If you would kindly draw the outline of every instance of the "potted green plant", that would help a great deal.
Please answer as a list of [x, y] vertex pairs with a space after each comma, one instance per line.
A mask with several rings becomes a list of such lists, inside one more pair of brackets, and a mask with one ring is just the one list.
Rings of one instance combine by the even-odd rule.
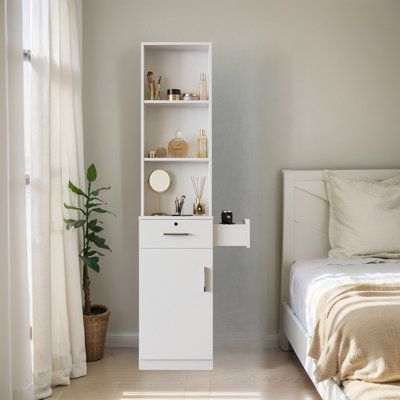
[[77, 195], [79, 199], [79, 206], [64, 204], [66, 209], [78, 211], [78, 219], [65, 219], [66, 229], [76, 228], [81, 228], [83, 233], [83, 242], [79, 257], [82, 261], [83, 267], [83, 278], [82, 282], [84, 295], [83, 316], [84, 320], [85, 340], [87, 361], [96, 361], [103, 358], [105, 341], [110, 311], [106, 306], [99, 304], [91, 304], [89, 270], [90, 269], [98, 273], [100, 271], [99, 260], [104, 254], [99, 250], [104, 250], [111, 251], [104, 238], [100, 237], [99, 233], [104, 230], [102, 223], [98, 218], [99, 214], [112, 213], [104, 208], [106, 204], [99, 196], [102, 191], [109, 190], [111, 186], [92, 189], [92, 185], [95, 181], [97, 177], [97, 172], [94, 164], [91, 164], [87, 170], [86, 176], [87, 180], [87, 190], [86, 192], [69, 181], [68, 187], [70, 191]]

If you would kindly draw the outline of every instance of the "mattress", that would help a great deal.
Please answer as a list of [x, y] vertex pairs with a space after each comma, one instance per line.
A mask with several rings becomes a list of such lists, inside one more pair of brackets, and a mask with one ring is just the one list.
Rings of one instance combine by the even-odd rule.
[[310, 335], [313, 335], [316, 319], [316, 307], [320, 298], [329, 290], [346, 284], [371, 283], [387, 283], [396, 282], [400, 283], [400, 260], [386, 260], [371, 258], [364, 259], [325, 259], [303, 260], [294, 263], [291, 269], [290, 280], [290, 304], [292, 309], [303, 326]]

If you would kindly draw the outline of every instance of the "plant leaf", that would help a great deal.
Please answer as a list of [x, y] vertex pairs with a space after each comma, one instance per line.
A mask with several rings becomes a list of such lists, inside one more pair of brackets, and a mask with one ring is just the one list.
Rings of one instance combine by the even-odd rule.
[[101, 208], [95, 208], [91, 210], [92, 212], [103, 213], [108, 213], [113, 215], [116, 216], [115, 214], [109, 211], [105, 210]]
[[92, 256], [96, 254], [101, 255], [99, 256], [104, 256], [106, 255], [96, 250], [92, 250], [88, 252], [87, 251], [86, 256]]
[[86, 220], [80, 220], [76, 221], [73, 225], [74, 228], [78, 228], [83, 226], [86, 222]]
[[85, 215], [86, 215], [86, 212], [81, 208], [66, 204], [67, 203], [64, 203], [64, 207], [68, 209], [70, 209], [80, 211]]
[[91, 208], [104, 205], [106, 203], [99, 203], [101, 202], [95, 203], [90, 203], [90, 202], [86, 204], [87, 209], [88, 208]]
[[89, 257], [82, 255], [78, 256], [81, 258], [85, 265], [86, 265], [92, 269], [96, 272], [100, 272], [100, 268], [98, 264], [99, 258], [97, 257]]
[[104, 243], [101, 244], [95, 243], [97, 247], [108, 250], [108, 251], [112, 252], [111, 248], [108, 245]]
[[89, 226], [89, 229], [93, 232], [99, 233], [100, 232], [104, 230], [105, 229], [99, 226], [95, 225], [96, 226]]
[[88, 197], [86, 193], [82, 190], [76, 186], [70, 181], [68, 186], [71, 191], [76, 194], [80, 196]]
[[105, 201], [102, 199], [98, 197], [93, 197], [91, 195], [89, 201], [93, 201], [95, 200], [100, 202], [104, 204], [105, 204]]
[[87, 221], [83, 220], [71, 220], [73, 219], [67, 221], [71, 221], [66, 224], [66, 229], [68, 230], [72, 228], [77, 228], [82, 227], [85, 223]]
[[88, 227], [91, 231], [95, 232], [99, 232], [103, 230], [104, 228], [100, 226], [97, 225], [97, 219], [93, 219], [95, 220], [91, 220], [88, 224]]
[[66, 224], [66, 229], [68, 230], [73, 226], [76, 221], [77, 220], [71, 219], [64, 219], [64, 221]]
[[83, 224], [78, 221], [73, 221], [75, 222], [71, 222], [66, 225], [66, 229], [69, 230], [72, 228], [76, 228], [82, 226]]
[[92, 182], [96, 180], [97, 176], [97, 172], [94, 164], [92, 164], [88, 167], [87, 174], [87, 180], [90, 182]]
[[88, 222], [88, 227], [95, 226], [97, 225], [97, 221], [99, 221], [97, 219], [93, 219]]
[[94, 233], [89, 233], [91, 234], [85, 235], [86, 239], [95, 244], [97, 247], [109, 250], [110, 252], [111, 250], [109, 246], [105, 244], [105, 239], [98, 236]]
[[104, 244], [105, 240], [105, 239], [98, 236], [94, 233], [90, 233], [86, 235], [86, 238], [90, 241], [96, 241], [103, 242]]
[[99, 192], [104, 190], [108, 190], [111, 189], [111, 186], [107, 186], [109, 187], [102, 187], [91, 192], [91, 195], [96, 196], [98, 196]]

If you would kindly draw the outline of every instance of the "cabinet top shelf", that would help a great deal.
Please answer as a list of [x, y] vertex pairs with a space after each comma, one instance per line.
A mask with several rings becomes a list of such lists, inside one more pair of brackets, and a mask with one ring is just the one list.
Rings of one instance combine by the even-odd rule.
[[206, 51], [210, 49], [212, 43], [206, 42], [142, 42], [143, 47], [148, 50], [156, 50], [161, 51], [166, 50], [171, 51]]

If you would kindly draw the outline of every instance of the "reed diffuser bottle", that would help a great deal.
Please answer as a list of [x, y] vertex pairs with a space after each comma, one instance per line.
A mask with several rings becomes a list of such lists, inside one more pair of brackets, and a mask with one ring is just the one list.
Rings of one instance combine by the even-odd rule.
[[204, 202], [202, 196], [203, 196], [204, 188], [206, 180], [206, 176], [198, 177], [196, 177], [192, 176], [191, 179], [193, 187], [195, 194], [195, 202], [193, 205], [193, 215], [205, 215], [206, 211], [205, 203]]
[[207, 146], [207, 138], [205, 134], [205, 129], [200, 129], [200, 133], [198, 138], [197, 140], [198, 148], [198, 152], [197, 157], [200, 158], [206, 158], [208, 157]]

